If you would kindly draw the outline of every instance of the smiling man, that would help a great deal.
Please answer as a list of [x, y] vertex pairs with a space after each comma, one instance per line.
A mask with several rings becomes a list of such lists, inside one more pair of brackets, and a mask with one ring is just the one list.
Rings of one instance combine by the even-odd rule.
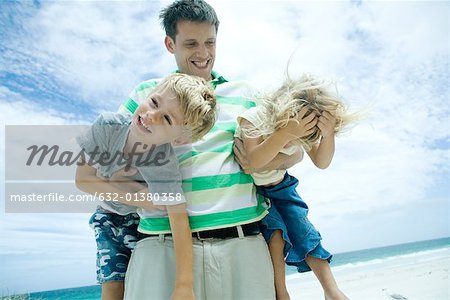
[[202, 23], [182, 20], [178, 22], [176, 26], [177, 30], [177, 34], [172, 37], [168, 35], [165, 39], [165, 43], [167, 50], [175, 56], [176, 62], [180, 72], [205, 78], [206, 80], [211, 80], [211, 73], [215, 58], [216, 44], [216, 27], [208, 23]]
[[[275, 299], [273, 271], [270, 257], [267, 246], [259, 230], [259, 222], [268, 212], [263, 198], [257, 197], [251, 176], [245, 173], [234, 159], [233, 144], [237, 116], [256, 104], [246, 98], [248, 89], [244, 84], [227, 80], [213, 70], [216, 50], [216, 39], [219, 21], [213, 8], [203, 0], [181, 0], [173, 3], [161, 11], [160, 17], [167, 36], [164, 41], [166, 49], [174, 56], [179, 72], [198, 76], [210, 81], [215, 89], [218, 111], [217, 120], [212, 130], [201, 140], [191, 145], [185, 145], [175, 148], [183, 179], [183, 187], [187, 200], [190, 227], [193, 233], [194, 276], [193, 288], [196, 299]], [[173, 287], [192, 286], [192, 281], [180, 282], [175, 280], [174, 244], [170, 234], [158, 234], [171, 230], [167, 218], [154, 219], [140, 218], [139, 231], [145, 234], [145, 238], [138, 242], [132, 256], [127, 273], [125, 287], [125, 299], [170, 299]], [[138, 85], [131, 94], [129, 99], [120, 109], [133, 112], [134, 107], [128, 104], [142, 102], [157, 84], [158, 80], [149, 80]], [[264, 168], [273, 169], [290, 167], [299, 160], [300, 156], [279, 155]]]

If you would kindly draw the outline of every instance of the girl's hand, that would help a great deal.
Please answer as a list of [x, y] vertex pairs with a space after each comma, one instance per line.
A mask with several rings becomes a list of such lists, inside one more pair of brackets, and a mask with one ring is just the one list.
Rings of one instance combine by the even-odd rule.
[[296, 118], [289, 121], [286, 127], [281, 128], [277, 131], [286, 137], [289, 141], [306, 136], [312, 133], [318, 121], [317, 117], [314, 113], [310, 113], [308, 116], [304, 117], [308, 110], [305, 106], [298, 114]]
[[334, 135], [334, 130], [336, 122], [335, 118], [332, 114], [327, 111], [323, 111], [321, 115], [318, 119], [318, 121], [317, 125], [321, 132], [322, 137], [325, 138]]

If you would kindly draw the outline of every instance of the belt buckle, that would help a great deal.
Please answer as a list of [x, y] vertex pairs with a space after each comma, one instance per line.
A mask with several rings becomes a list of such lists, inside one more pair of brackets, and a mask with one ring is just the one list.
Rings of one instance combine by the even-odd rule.
[[215, 239], [212, 237], [206, 238], [202, 238], [201, 236], [201, 232], [199, 231], [197, 232], [196, 233], [196, 238], [201, 241], [209, 241]]

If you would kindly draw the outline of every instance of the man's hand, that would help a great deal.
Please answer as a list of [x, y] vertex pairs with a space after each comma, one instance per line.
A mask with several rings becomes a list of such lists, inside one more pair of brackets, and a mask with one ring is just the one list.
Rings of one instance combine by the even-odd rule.
[[322, 137], [325, 138], [330, 137], [328, 136], [334, 135], [334, 130], [336, 122], [335, 118], [332, 114], [327, 111], [323, 111], [323, 112], [319, 118], [318, 121], [317, 125], [321, 132]]
[[241, 167], [245, 174], [250, 174], [256, 171], [250, 167], [250, 164], [247, 158], [243, 142], [241, 139], [235, 137], [234, 142], [233, 151], [235, 155], [235, 159]]
[[109, 182], [114, 187], [121, 190], [125, 193], [135, 193], [147, 188], [147, 185], [141, 182], [136, 181], [130, 177], [134, 175], [138, 172], [136, 168], [131, 168], [125, 172], [125, 169], [121, 169], [113, 173], [110, 178], [106, 178], [101, 175], [97, 169], [97, 177]]
[[282, 128], [278, 129], [278, 132], [283, 135], [289, 140], [292, 140], [306, 136], [312, 133], [318, 121], [318, 119], [314, 113], [310, 113], [308, 116], [304, 117], [308, 110], [305, 106], [298, 114], [296, 118], [289, 120], [287, 126]]

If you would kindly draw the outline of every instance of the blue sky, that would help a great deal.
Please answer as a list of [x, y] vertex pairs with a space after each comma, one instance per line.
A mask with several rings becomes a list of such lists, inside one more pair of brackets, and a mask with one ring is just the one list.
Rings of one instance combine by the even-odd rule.
[[[337, 83], [339, 92], [351, 108], [368, 110], [367, 117], [349, 132], [338, 138], [334, 161], [327, 170], [318, 170], [306, 159], [290, 171], [300, 179], [300, 193], [310, 207], [310, 218], [321, 232], [326, 245], [333, 253], [449, 236], [449, 81], [449, 2], [359, 2], [245, 1], [211, 1], [220, 18], [215, 69], [228, 78], [245, 79], [262, 91], [275, 87], [281, 82], [288, 59], [293, 54], [289, 71], [293, 75], [309, 72], [333, 78]], [[163, 47], [163, 32], [157, 19], [157, 12], [168, 2], [94, 1], [48, 2], [44, 1], [2, 2], [0, 7], [0, 108], [2, 125], [25, 124], [89, 124], [99, 112], [115, 110], [132, 88], [142, 80], [163, 76], [175, 69], [174, 59]], [[87, 224], [89, 214], [6, 214], [0, 211], [0, 293], [35, 291], [95, 284], [95, 244], [92, 233]], [[1, 154], [0, 169], [5, 170], [4, 154]], [[0, 188], [1, 201], [4, 206], [4, 184]]]

